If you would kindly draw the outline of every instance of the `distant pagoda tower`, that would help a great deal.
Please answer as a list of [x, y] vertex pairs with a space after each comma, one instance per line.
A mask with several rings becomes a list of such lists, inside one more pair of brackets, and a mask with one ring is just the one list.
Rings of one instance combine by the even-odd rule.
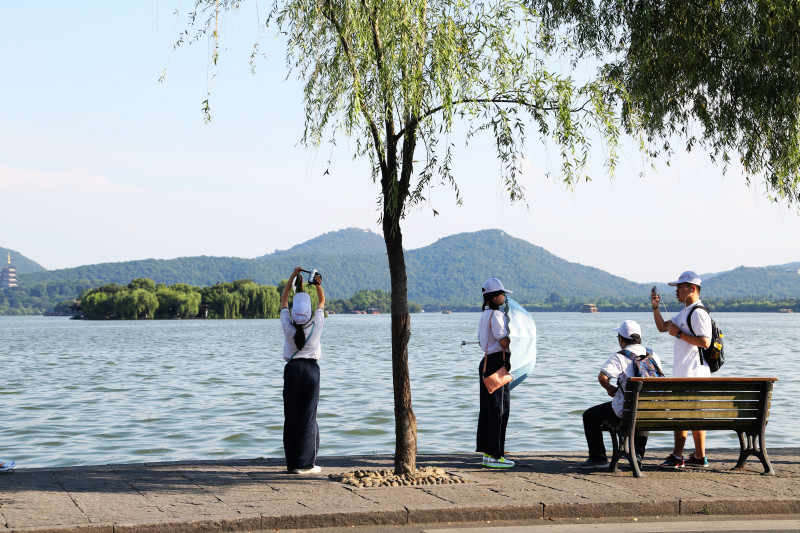
[[12, 265], [9, 252], [7, 260], [7, 263], [0, 272], [0, 288], [9, 288], [18, 286], [16, 268]]

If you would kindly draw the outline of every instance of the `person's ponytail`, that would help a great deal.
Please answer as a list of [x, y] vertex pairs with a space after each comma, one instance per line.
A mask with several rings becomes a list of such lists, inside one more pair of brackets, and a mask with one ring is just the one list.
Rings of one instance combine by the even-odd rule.
[[296, 324], [295, 323], [295, 328], [294, 339], [297, 350], [301, 350], [304, 346], [306, 342], [306, 338], [304, 333], [304, 329]]

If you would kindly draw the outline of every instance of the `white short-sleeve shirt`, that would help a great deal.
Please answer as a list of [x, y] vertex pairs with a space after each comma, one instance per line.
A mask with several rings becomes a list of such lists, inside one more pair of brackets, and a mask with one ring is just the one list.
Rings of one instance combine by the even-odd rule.
[[[710, 370], [708, 366], [701, 358], [698, 347], [676, 337], [674, 341], [673, 351], [674, 355], [672, 377], [710, 377]], [[711, 320], [709, 313], [702, 309], [698, 309], [693, 312], [691, 318], [691, 330], [687, 322], [687, 317], [692, 308], [703, 304], [699, 300], [693, 304], [686, 307], [669, 320], [674, 324], [684, 333], [701, 337], [711, 338], [712, 333]]]
[[304, 329], [305, 336], [307, 337], [306, 343], [302, 349], [298, 351], [294, 341], [295, 327], [292, 321], [289, 309], [284, 307], [280, 313], [280, 318], [285, 338], [283, 353], [283, 359], [288, 362], [294, 353], [294, 358], [305, 358], [319, 360], [321, 356], [321, 338], [324, 322], [324, 310], [319, 308], [315, 311], [314, 316]]
[[[623, 413], [624, 393], [625, 386], [628, 378], [634, 376], [633, 360], [626, 356], [617, 352], [608, 359], [602, 367], [600, 372], [612, 379], [617, 378], [619, 387], [615, 395], [612, 400], [612, 407], [616, 415], [621, 418]], [[646, 354], [646, 348], [640, 344], [630, 344], [624, 347], [636, 356], [641, 356]], [[663, 368], [660, 358], [654, 351], [651, 356], [659, 368]]]
[[508, 317], [500, 310], [485, 309], [482, 313], [478, 329], [478, 338], [481, 349], [488, 353], [494, 353], [503, 351], [503, 347], [499, 344], [499, 340], [508, 337], [510, 333], [508, 322]]

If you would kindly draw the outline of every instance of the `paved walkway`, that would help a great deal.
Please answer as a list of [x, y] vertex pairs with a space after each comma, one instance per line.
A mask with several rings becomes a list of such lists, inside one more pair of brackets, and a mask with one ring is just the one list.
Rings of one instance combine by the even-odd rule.
[[388, 456], [320, 457], [321, 475], [299, 476], [286, 473], [280, 459], [157, 463], [59, 468], [19, 469], [0, 476], [0, 531], [75, 532], [86, 533], [247, 531], [380, 524], [425, 524], [543, 518], [681, 516], [700, 514], [729, 515], [800, 515], [800, 448], [769, 450], [776, 477], [762, 476], [760, 462], [751, 458], [747, 471], [731, 471], [738, 453], [733, 450], [714, 450], [710, 469], [663, 472], [654, 467], [667, 452], [656, 449], [645, 461], [645, 478], [634, 479], [626, 466], [616, 473], [601, 471], [585, 473], [574, 466], [585, 457], [583, 452], [529, 452], [508, 454], [519, 466], [506, 472], [480, 468], [478, 454], [443, 454], [418, 456], [418, 466], [438, 466], [476, 481], [470, 484], [354, 489], [328, 480], [326, 475], [358, 469], [391, 469], [392, 459]]

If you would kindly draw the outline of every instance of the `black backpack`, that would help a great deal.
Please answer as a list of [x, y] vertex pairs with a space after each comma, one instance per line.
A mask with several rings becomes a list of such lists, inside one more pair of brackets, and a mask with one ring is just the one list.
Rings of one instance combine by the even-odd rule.
[[638, 356], [627, 349], [624, 349], [617, 353], [625, 356], [633, 361], [634, 373], [634, 377], [664, 377], [664, 375], [660, 368], [652, 357], [652, 352], [650, 349], [646, 349], [646, 354], [642, 356]]
[[701, 366], [704, 360], [709, 367], [712, 373], [717, 372], [724, 363], [723, 335], [721, 331], [717, 326], [714, 320], [710, 316], [710, 311], [705, 306], [697, 305], [690, 310], [687, 316], [687, 323], [692, 335], [696, 335], [691, 325], [691, 316], [694, 311], [699, 308], [706, 311], [711, 319], [711, 327], [712, 331], [710, 347], [706, 348], [698, 348], [701, 359]]

